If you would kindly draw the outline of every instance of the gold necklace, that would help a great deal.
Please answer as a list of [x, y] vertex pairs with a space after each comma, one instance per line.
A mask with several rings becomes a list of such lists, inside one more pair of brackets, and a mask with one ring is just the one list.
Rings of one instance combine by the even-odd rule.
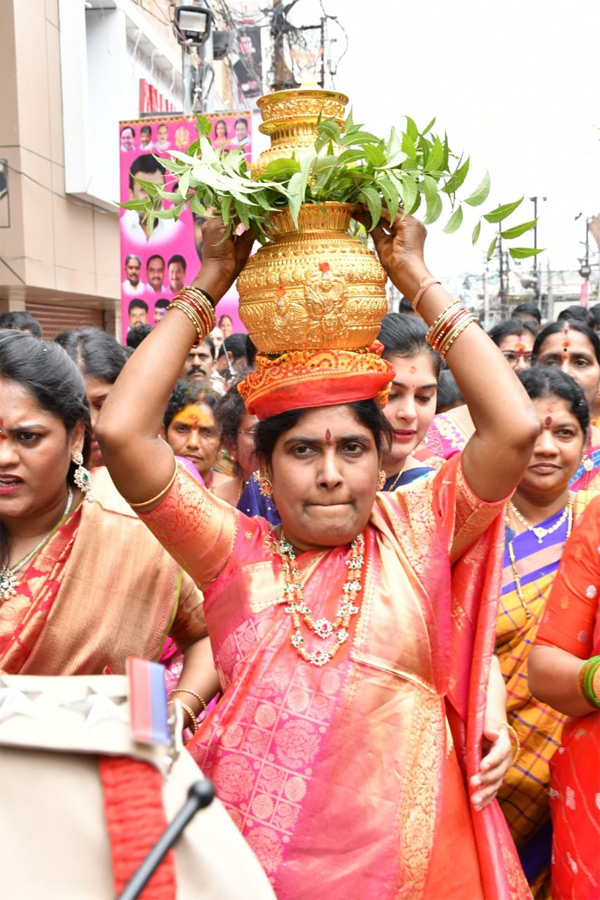
[[397, 474], [394, 480], [390, 486], [387, 490], [387, 492], [393, 492], [395, 489], [405, 469], [401, 469]]
[[[7, 564], [0, 569], [0, 602], [7, 600], [12, 596], [15, 596], [20, 585], [20, 582], [16, 575], [42, 548], [53, 534], [57, 526], [54, 527], [33, 549], [15, 565], [10, 568]], [[70, 513], [73, 500], [73, 491], [69, 485], [67, 497], [67, 504], [59, 522], [63, 519]]]
[[[294, 627], [290, 642], [301, 658], [315, 666], [322, 667], [333, 659], [341, 647], [350, 637], [348, 630], [350, 619], [360, 611], [355, 602], [358, 592], [362, 589], [361, 578], [364, 559], [364, 540], [361, 533], [352, 543], [350, 558], [344, 563], [349, 567], [348, 579], [343, 587], [343, 596], [336, 617], [333, 622], [324, 617], [314, 620], [310, 610], [304, 601], [303, 588], [300, 573], [296, 565], [296, 557], [293, 547], [283, 536], [276, 546], [276, 550], [281, 558], [285, 581], [284, 597], [289, 597], [285, 611], [291, 615]], [[327, 649], [316, 649], [309, 651], [304, 647], [305, 641], [300, 628], [302, 622], [318, 637], [323, 640], [334, 638], [333, 644]]]
[[[527, 621], [531, 618], [531, 612], [524, 596], [520, 579], [517, 569], [516, 560], [513, 543], [514, 538], [509, 540], [507, 545], [513, 578], [519, 599], [525, 612]], [[553, 533], [567, 518], [567, 531], [565, 540], [567, 540], [571, 533], [573, 521], [573, 503], [570, 497], [560, 518], [557, 523], [549, 529], [542, 529], [546, 535]], [[504, 518], [509, 528], [508, 515]], [[516, 508], [510, 503], [509, 504], [516, 512]], [[539, 537], [537, 542], [542, 543]], [[533, 531], [530, 525], [528, 529]]]

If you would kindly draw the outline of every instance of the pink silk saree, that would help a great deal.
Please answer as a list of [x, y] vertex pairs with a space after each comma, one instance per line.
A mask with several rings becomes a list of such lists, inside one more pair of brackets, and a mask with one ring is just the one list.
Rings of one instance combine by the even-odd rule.
[[[474, 497], [463, 478], [458, 456], [432, 477], [394, 494], [378, 494], [366, 531], [362, 601], [354, 642], [345, 644], [333, 663], [319, 669], [301, 660], [290, 644], [291, 619], [284, 609], [282, 564], [273, 550], [274, 533], [263, 519], [251, 519], [219, 502], [181, 470], [165, 500], [142, 519], [205, 591], [205, 614], [224, 695], [189, 746], [197, 761], [216, 784], [219, 796], [270, 876], [279, 900], [311, 896], [317, 900], [387, 900], [393, 898], [525, 898], [529, 895], [505, 821], [495, 802], [482, 813], [471, 813], [464, 778], [479, 769], [485, 694], [494, 639], [502, 529], [498, 516], [503, 504], [486, 504]], [[298, 555], [306, 600], [313, 614], [333, 618], [345, 579], [348, 546]]]

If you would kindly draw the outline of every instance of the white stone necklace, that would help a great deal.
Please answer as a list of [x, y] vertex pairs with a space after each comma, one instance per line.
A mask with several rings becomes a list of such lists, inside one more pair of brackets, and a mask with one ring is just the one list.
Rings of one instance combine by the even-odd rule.
[[[350, 619], [361, 610], [354, 602], [362, 588], [362, 571], [364, 560], [364, 540], [361, 533], [351, 544], [350, 556], [346, 561], [349, 571], [336, 617], [333, 622], [324, 617], [314, 620], [309, 608], [305, 603], [301, 576], [296, 564], [296, 557], [293, 547], [283, 536], [276, 546], [276, 550], [282, 562], [285, 582], [284, 597], [288, 600], [284, 610], [291, 615], [294, 628], [291, 638], [292, 645], [302, 659], [311, 664], [320, 667], [329, 663], [335, 656], [341, 647], [350, 637], [348, 629]], [[323, 649], [315, 647], [311, 650], [306, 649], [301, 629], [302, 624], [323, 641], [331, 639], [329, 647]]]
[[557, 531], [572, 514], [573, 504], [570, 497], [562, 513], [562, 514], [553, 525], [548, 528], [540, 526], [532, 526], [525, 517], [510, 500], [509, 505], [511, 511], [515, 517], [526, 529], [531, 531], [537, 539], [539, 544], [542, 544], [543, 538]]
[[[55, 525], [32, 550], [16, 564], [12, 567], [5, 565], [0, 570], [0, 602], [7, 600], [12, 596], [16, 595], [20, 582], [16, 575], [39, 551], [44, 545], [54, 531]], [[73, 500], [73, 491], [69, 486], [66, 506], [59, 522], [70, 513]]]

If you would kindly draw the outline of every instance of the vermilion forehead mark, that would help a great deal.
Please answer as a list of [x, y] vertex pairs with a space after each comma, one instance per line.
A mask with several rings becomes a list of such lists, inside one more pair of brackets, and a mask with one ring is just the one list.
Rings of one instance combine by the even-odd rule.
[[544, 423], [545, 428], [549, 428], [552, 424], [552, 417], [550, 416], [546, 416]]
[[325, 437], [327, 445], [332, 443], [332, 438], [330, 429], [328, 428], [326, 431]]
[[3, 419], [0, 418], [0, 439], [8, 439], [8, 435], [6, 433], [4, 429], [4, 426]]
[[563, 331], [563, 356], [566, 357], [568, 348], [570, 345], [569, 332], [570, 330], [568, 320], [565, 324]]

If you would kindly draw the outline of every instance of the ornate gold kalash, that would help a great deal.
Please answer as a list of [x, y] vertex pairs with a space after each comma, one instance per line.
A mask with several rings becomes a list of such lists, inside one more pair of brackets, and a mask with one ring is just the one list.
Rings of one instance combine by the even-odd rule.
[[[304, 204], [300, 211], [297, 231], [287, 208], [271, 214], [270, 241], [251, 258], [238, 278], [241, 318], [257, 348], [264, 353], [274, 354], [293, 349], [354, 349], [369, 345], [377, 336], [382, 318], [387, 311], [386, 273], [370, 250], [348, 233], [352, 211], [351, 205], [327, 202], [320, 205]], [[347, 97], [341, 93], [319, 90], [288, 90], [267, 95], [257, 100], [263, 119], [259, 130], [271, 137], [271, 148], [261, 154], [252, 168], [254, 177], [259, 176], [273, 159], [297, 157], [314, 149], [318, 119], [332, 117], [342, 126]]]

